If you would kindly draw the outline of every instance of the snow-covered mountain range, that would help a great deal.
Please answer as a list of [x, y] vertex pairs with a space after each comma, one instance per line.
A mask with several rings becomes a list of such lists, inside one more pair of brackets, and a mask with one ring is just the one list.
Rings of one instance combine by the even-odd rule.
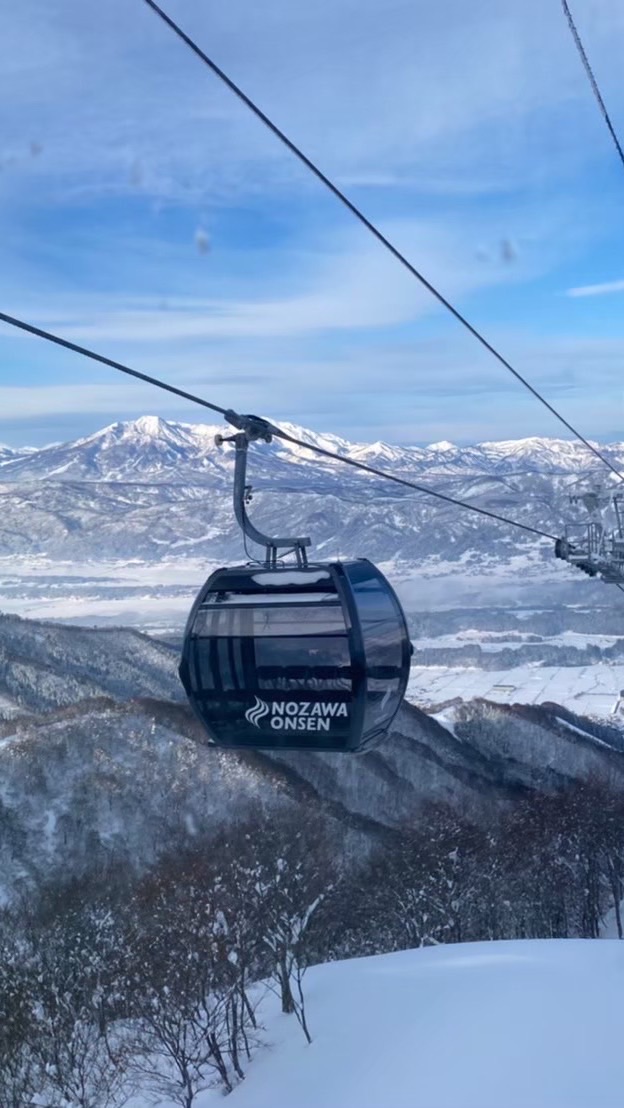
[[[208, 480], [229, 474], [228, 452], [219, 452], [214, 445], [214, 435], [224, 430], [223, 425], [192, 424], [167, 421], [155, 416], [145, 416], [133, 421], [115, 423], [87, 437], [35, 450], [27, 448], [16, 450], [0, 445], [1, 476], [3, 481], [25, 481], [38, 477], [59, 480], [118, 481], [141, 480], [175, 482]], [[601, 465], [580, 442], [549, 438], [531, 438], [479, 444], [463, 447], [445, 441], [425, 446], [399, 446], [381, 442], [369, 444], [352, 443], [333, 434], [317, 434], [295, 424], [284, 423], [279, 425], [288, 433], [307, 442], [393, 472], [421, 476], [501, 475], [523, 473], [577, 474]], [[260, 476], [281, 477], [287, 464], [325, 470], [338, 464], [320, 458], [280, 439], [269, 446], [263, 446], [254, 463]], [[624, 442], [606, 444], [601, 448], [612, 464], [624, 468]]]
[[[44, 555], [54, 559], [138, 559], [156, 563], [166, 558], [201, 557], [211, 561], [241, 556], [241, 544], [230, 505], [233, 450], [214, 447], [214, 436], [223, 426], [175, 423], [149, 416], [130, 422], [114, 424], [86, 438], [37, 450], [12, 451], [4, 448], [0, 460], [0, 556]], [[540, 565], [552, 555], [550, 543], [381, 479], [279, 440], [251, 448], [249, 474], [255, 493], [252, 511], [257, 523], [268, 530], [310, 532], [318, 556], [359, 555], [442, 571], [449, 564], [467, 574], [484, 563], [506, 565], [516, 576], [521, 568]], [[444, 442], [422, 447], [351, 443], [332, 435], [319, 435], [285, 423], [284, 429], [304, 440], [361, 461], [557, 535], [570, 515], [568, 493], [579, 477], [610, 474], [581, 443], [537, 438], [460, 447]], [[624, 468], [624, 442], [602, 447], [612, 464]]]

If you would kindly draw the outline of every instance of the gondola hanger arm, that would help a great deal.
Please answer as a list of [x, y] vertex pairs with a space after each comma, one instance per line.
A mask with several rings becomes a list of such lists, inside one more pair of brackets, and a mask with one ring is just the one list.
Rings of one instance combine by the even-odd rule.
[[235, 517], [244, 535], [257, 544], [265, 547], [265, 564], [269, 567], [275, 567], [277, 563], [277, 550], [282, 549], [292, 549], [299, 567], [304, 567], [308, 564], [306, 548], [312, 544], [310, 538], [302, 536], [272, 537], [262, 532], [249, 520], [246, 509], [249, 486], [247, 479], [248, 446], [250, 441], [263, 441], [268, 444], [272, 441], [274, 429], [268, 421], [253, 415], [241, 415], [229, 409], [225, 417], [233, 426], [240, 429], [232, 436], [215, 435], [215, 445], [220, 446], [227, 442], [232, 442], [235, 447], [235, 457], [233, 502]]

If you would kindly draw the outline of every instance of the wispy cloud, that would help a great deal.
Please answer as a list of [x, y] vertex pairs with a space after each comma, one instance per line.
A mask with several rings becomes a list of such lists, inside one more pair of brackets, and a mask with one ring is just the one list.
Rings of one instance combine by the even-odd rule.
[[[353, 441], [428, 442], [444, 439], [463, 442], [522, 437], [527, 434], [557, 436], [563, 433], [559, 423], [507, 374], [458, 335], [415, 341], [399, 346], [389, 344], [363, 350], [357, 343], [331, 355], [282, 350], [254, 342], [247, 349], [227, 341], [208, 359], [196, 347], [185, 367], [141, 357], [136, 366], [225, 407], [255, 411], [275, 420], [290, 420], [318, 431], [334, 431]], [[84, 370], [74, 380], [56, 384], [41, 382], [39, 387], [0, 386], [0, 407], [3, 423], [0, 440], [22, 445], [61, 437], [73, 437], [111, 421], [150, 414], [196, 422], [205, 420], [204, 411], [137, 382], [102, 376], [96, 383], [85, 382]], [[515, 350], [518, 362], [567, 418], [599, 439], [616, 437], [621, 411], [621, 366], [624, 360], [624, 340], [578, 340], [563, 336], [541, 341], [501, 331], [493, 336], [502, 348]], [[604, 404], [604, 396], [613, 396], [613, 403]], [[63, 427], [62, 434], [51, 429], [56, 424]], [[38, 421], [46, 426], [39, 437]]]
[[[17, 264], [10, 280], [0, 278], [0, 295], [13, 313], [34, 317], [34, 321], [79, 342], [169, 347], [171, 356], [180, 345], [206, 343], [207, 353], [218, 340], [291, 339], [360, 332], [364, 334], [410, 325], [442, 310], [435, 298], [357, 225], [318, 231], [312, 247], [309, 230], [303, 230], [300, 242], [293, 236], [286, 251], [274, 245], [267, 251], [266, 269], [250, 278], [259, 252], [252, 246], [237, 245], [232, 253], [219, 249], [200, 259], [201, 272], [194, 266], [199, 257], [189, 241], [184, 250], [173, 250], [157, 238], [120, 239], [98, 273], [105, 275], [111, 291], [86, 291], [56, 277], [59, 249], [51, 254], [52, 274], [23, 261]], [[578, 246], [578, 228], [570, 239], [566, 205], [543, 205], [539, 208], [476, 212], [469, 227], [457, 215], [380, 219], [382, 230], [444, 295], [459, 302], [477, 292], [525, 285], [561, 262]], [[154, 253], [161, 262], [171, 291], [164, 295], [143, 291], [154, 270]], [[71, 244], [75, 269], [89, 270], [88, 252]], [[40, 244], [38, 255], [50, 258], [48, 244]], [[115, 262], [121, 253], [127, 260], [120, 273]], [[212, 295], [197, 295], [201, 286], [214, 291]]]
[[[138, 1], [85, 5], [83, 0], [23, 0], [6, 11], [0, 45], [0, 99], [4, 116], [0, 145], [0, 302], [11, 310], [181, 384], [210, 391], [218, 401], [366, 439], [490, 438], [552, 431], [529, 396], [509, 402], [509, 381], [441, 317], [433, 299], [381, 251]], [[566, 333], [564, 287], [574, 297], [622, 290], [579, 283], [622, 250], [609, 209], [621, 214], [620, 182], [607, 177], [611, 154], [557, 4], [534, 0], [448, 0], [424, 7], [399, 0], [320, 0], [311, 6], [284, 0], [208, 5], [203, 0], [167, 1], [172, 13], [305, 149], [356, 198], [424, 273], [477, 322], [534, 380], [577, 408], [584, 431], [598, 435], [620, 398], [617, 357], [586, 352], [579, 337], [551, 346], [543, 334]], [[78, 361], [30, 340], [12, 339], [2, 330], [0, 417], [7, 421], [50, 418], [96, 421], [151, 411], [192, 419], [194, 413], [146, 390], [112, 384], [100, 370], [86, 378]], [[592, 0], [592, 42], [613, 113], [624, 109], [617, 35], [624, 34], [624, 9], [619, 0]], [[588, 364], [605, 384], [599, 399], [582, 391]]]
[[[531, 0], [523, 3], [451, 0], [423, 11], [395, 0], [381, 7], [377, 0], [321, 0], [310, 8], [283, 0], [260, 6], [250, 0], [207, 7], [201, 0], [186, 0], [182, 10], [172, 12], [327, 170], [362, 186], [393, 188], [396, 184], [433, 192], [506, 190], [591, 158], [598, 126], [557, 6]], [[294, 162], [142, 5], [116, 0], [87, 8], [81, 0], [22, 0], [6, 13], [0, 50], [0, 91], [3, 108], [3, 144], [0, 161], [11, 163], [3, 187], [40, 191], [51, 184], [91, 190], [227, 203], [235, 196], [295, 182], [297, 189], [317, 188]], [[603, 76], [617, 75], [616, 25], [620, 19], [619, 0], [600, 0], [599, 44]], [[574, 111], [575, 133], [563, 142], [561, 123]], [[29, 155], [33, 141], [41, 149], [38, 158]]]
[[584, 286], [575, 287], [567, 290], [567, 295], [573, 298], [598, 296], [607, 295], [614, 293], [624, 292], [624, 279], [619, 279], [613, 281]]

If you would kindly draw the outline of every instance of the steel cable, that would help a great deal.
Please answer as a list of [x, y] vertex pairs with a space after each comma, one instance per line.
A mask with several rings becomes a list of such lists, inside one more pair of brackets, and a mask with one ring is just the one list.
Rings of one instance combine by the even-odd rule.
[[[511, 520], [506, 517], [395, 475], [297, 438], [282, 430], [269, 421], [271, 432], [281, 439], [320, 455], [332, 459], [432, 497], [541, 537], [555, 540], [556, 536], [526, 524]], [[0, 311], [0, 321], [47, 341], [140, 380], [222, 415], [226, 418], [236, 413], [152, 376], [135, 370], [124, 364], [102, 355], [90, 349], [6, 313]]]
[[624, 477], [608, 459], [569, 422], [554, 407], [484, 336], [407, 258], [346, 195], [269, 117], [201, 48], [154, 0], [143, 0], [176, 35], [288, 149], [355, 217], [448, 312], [572, 434], [623, 482]]

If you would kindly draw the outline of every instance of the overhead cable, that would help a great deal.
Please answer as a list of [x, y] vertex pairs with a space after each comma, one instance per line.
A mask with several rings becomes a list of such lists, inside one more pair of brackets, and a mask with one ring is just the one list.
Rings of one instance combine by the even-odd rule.
[[0, 312], [0, 321], [62, 347], [105, 365], [127, 375], [138, 379], [225, 416], [227, 410], [156, 378], [133, 369], [119, 362], [109, 358], [55, 334], [37, 327], [13, 316]]
[[269, 117], [201, 48], [154, 0], [143, 0], [191, 50], [278, 139], [352, 214], [450, 314], [572, 434], [623, 482], [624, 477], [611, 462], [545, 399], [542, 395], [485, 337], [407, 258], [347, 196]]
[[[159, 388], [222, 415], [236, 426], [241, 426], [241, 417], [237, 417], [236, 413], [172, 385], [162, 380], [135, 370], [126, 365], [6, 313], [0, 312], [0, 321], [47, 341]], [[556, 540], [556, 536], [445, 494], [356, 460], [292, 436], [270, 422], [271, 433], [284, 440], [314, 453], [340, 462], [453, 505], [541, 537]]]
[[348, 465], [412, 489], [423, 492], [442, 501], [457, 505], [490, 518], [513, 526], [533, 534], [550, 539], [555, 539], [556, 537], [539, 529], [511, 520], [498, 514], [465, 502], [369, 465], [348, 457], [305, 442], [277, 428], [273, 432], [284, 440], [313, 451], [318, 454], [329, 458], [338, 460]]
[[621, 163], [624, 168], [624, 150], [620, 142], [611, 119], [590, 62], [579, 33], [567, 0], [562, 0], [562, 6], [571, 33], [598, 105], [614, 144]]

